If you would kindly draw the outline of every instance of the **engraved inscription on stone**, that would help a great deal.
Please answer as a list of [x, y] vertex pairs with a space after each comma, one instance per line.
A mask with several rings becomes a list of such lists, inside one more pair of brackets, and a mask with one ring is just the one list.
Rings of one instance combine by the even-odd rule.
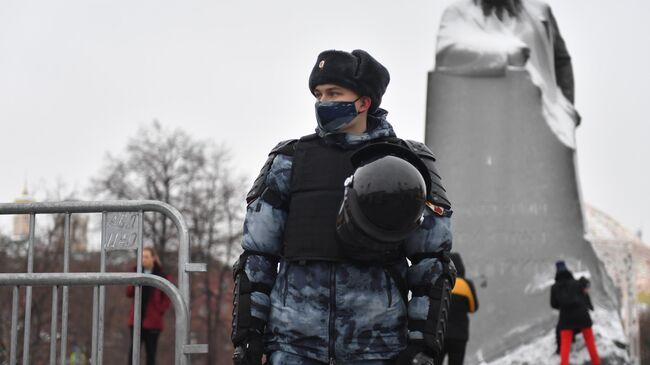
[[106, 226], [102, 244], [105, 250], [126, 250], [137, 249], [138, 241], [138, 212], [111, 212], [106, 214]]

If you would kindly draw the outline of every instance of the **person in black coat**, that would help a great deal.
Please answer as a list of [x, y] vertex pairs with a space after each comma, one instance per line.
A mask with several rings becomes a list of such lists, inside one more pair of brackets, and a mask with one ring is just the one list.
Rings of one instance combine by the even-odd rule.
[[478, 301], [473, 281], [465, 278], [465, 268], [460, 254], [456, 252], [451, 252], [450, 256], [457, 270], [457, 276], [455, 285], [452, 291], [452, 295], [443, 350], [439, 356], [435, 359], [435, 365], [441, 365], [444, 361], [445, 356], [449, 356], [448, 365], [462, 365], [464, 361], [465, 351], [469, 336], [469, 313], [475, 313], [478, 309]]
[[575, 279], [572, 273], [568, 269], [563, 261], [556, 261], [556, 270], [555, 282], [551, 288], [551, 307], [559, 310], [559, 317], [557, 328], [560, 334], [560, 349], [561, 365], [568, 365], [570, 350], [574, 335], [578, 332], [582, 332], [593, 365], [599, 365], [600, 361], [596, 347], [592, 327], [592, 321], [589, 312], [593, 307], [588, 293], [589, 281], [585, 278]]

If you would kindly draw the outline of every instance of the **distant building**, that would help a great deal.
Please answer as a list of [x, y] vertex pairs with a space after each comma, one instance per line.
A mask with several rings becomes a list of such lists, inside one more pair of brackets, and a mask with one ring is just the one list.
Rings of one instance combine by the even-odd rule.
[[[80, 214], [71, 214], [69, 238], [70, 248], [70, 253], [87, 253], [89, 216]], [[48, 230], [48, 243], [57, 245], [61, 252], [63, 250], [65, 239], [65, 214], [58, 214], [51, 216], [54, 221], [54, 227]], [[26, 242], [29, 238], [30, 215], [26, 214], [13, 215], [13, 231], [10, 239], [15, 242]], [[26, 183], [21, 195], [14, 203], [32, 203], [36, 201], [29, 195]]]
[[595, 252], [604, 265], [605, 269], [617, 288], [622, 318], [625, 330], [631, 342], [631, 354], [638, 353], [639, 349], [639, 327], [638, 318], [639, 304], [638, 299], [640, 294], [650, 295], [650, 248], [641, 241], [640, 236], [627, 229], [607, 214], [586, 204], [586, 221], [587, 239], [593, 244]]
[[603, 212], [591, 206], [587, 206], [587, 237], [594, 245], [596, 252], [605, 265], [606, 269], [618, 288], [624, 288], [631, 286], [636, 293], [650, 293], [650, 246], [643, 243], [638, 235], [624, 227], [618, 222]]
[[[17, 241], [23, 241], [28, 239], [29, 235], [29, 224], [30, 216], [25, 214], [26, 215], [15, 215], [13, 219], [13, 227], [12, 240]], [[21, 196], [14, 201], [17, 203], [31, 203], [35, 201], [30, 197], [28, 193], [27, 184], [25, 184]]]
[[645, 246], [641, 249], [637, 249], [633, 257], [635, 261], [637, 290], [639, 294], [643, 294], [646, 296], [650, 295], [650, 248]]

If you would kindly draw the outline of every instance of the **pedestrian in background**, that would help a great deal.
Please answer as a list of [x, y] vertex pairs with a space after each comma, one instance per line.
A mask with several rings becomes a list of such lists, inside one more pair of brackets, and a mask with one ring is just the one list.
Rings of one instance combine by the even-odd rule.
[[600, 360], [596, 347], [592, 327], [592, 321], [590, 317], [589, 310], [594, 310], [588, 293], [589, 281], [585, 278], [581, 278], [577, 281], [567, 267], [564, 261], [557, 261], [555, 281], [551, 289], [551, 307], [559, 310], [558, 328], [560, 333], [560, 349], [561, 365], [568, 365], [572, 342], [575, 333], [581, 332], [584, 338], [591, 360], [592, 365], [600, 365]]
[[[158, 340], [161, 332], [164, 328], [164, 313], [169, 307], [171, 303], [168, 297], [159, 289], [149, 286], [143, 286], [141, 294], [141, 344], [145, 345], [147, 365], [155, 365], [156, 361], [156, 353]], [[143, 273], [156, 275], [168, 279], [171, 279], [164, 273], [160, 259], [153, 247], [144, 247], [142, 254], [142, 265]], [[128, 323], [130, 330], [131, 338], [128, 363], [132, 364], [132, 354], [133, 350], [132, 346], [135, 306], [135, 302], [131, 309]], [[127, 296], [133, 298], [135, 293], [135, 287], [130, 285], [127, 289]]]

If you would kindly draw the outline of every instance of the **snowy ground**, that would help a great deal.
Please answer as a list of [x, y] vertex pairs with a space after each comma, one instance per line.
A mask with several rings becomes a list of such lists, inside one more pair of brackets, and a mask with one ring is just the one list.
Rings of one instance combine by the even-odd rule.
[[[626, 348], [626, 341], [621, 323], [617, 313], [608, 311], [602, 308], [597, 308], [591, 313], [594, 324], [593, 329], [597, 344], [598, 351], [603, 365], [609, 365], [630, 364]], [[560, 358], [555, 353], [556, 348], [555, 331], [551, 330], [533, 342], [523, 345], [500, 358], [490, 362], [482, 362], [481, 365], [523, 365], [560, 364]], [[570, 365], [583, 365], [590, 364], [589, 355], [582, 336], [578, 335], [572, 347]]]

